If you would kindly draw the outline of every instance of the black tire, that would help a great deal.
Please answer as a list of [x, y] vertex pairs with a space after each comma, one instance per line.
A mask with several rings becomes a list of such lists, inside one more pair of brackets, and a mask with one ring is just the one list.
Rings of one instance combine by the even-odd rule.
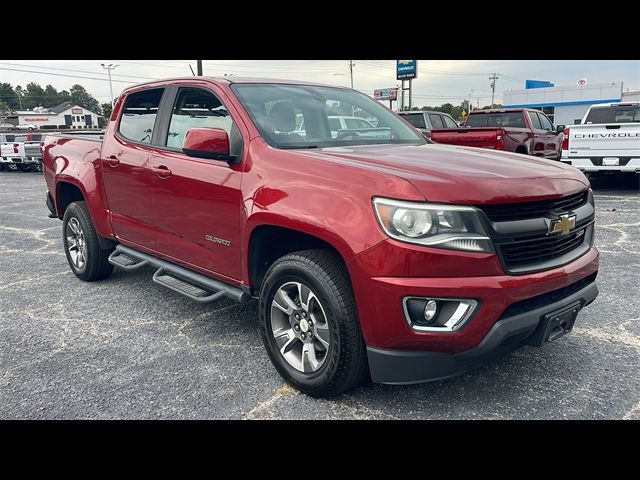
[[[108, 257], [112, 250], [103, 250], [100, 245], [97, 235], [87, 207], [84, 201], [72, 202], [66, 209], [63, 218], [63, 242], [66, 256], [69, 264], [74, 274], [80, 279], [88, 282], [108, 278], [111, 274], [113, 270], [113, 266], [108, 261]], [[85, 259], [84, 264], [80, 267], [74, 264], [68, 247], [67, 230], [68, 223], [73, 219], [76, 219], [82, 229], [83, 235]]]
[[[368, 367], [365, 344], [359, 326], [356, 307], [347, 270], [339, 256], [327, 250], [303, 250], [286, 255], [275, 261], [268, 271], [261, 288], [259, 302], [260, 325], [263, 342], [273, 365], [285, 381], [302, 392], [315, 397], [326, 397], [336, 395], [356, 387], [364, 382], [368, 377]], [[274, 297], [279, 288], [287, 282], [300, 282], [312, 290], [323, 306], [329, 331], [330, 345], [323, 364], [316, 372], [304, 373], [292, 367], [280, 352], [271, 327], [271, 306]]]
[[31, 166], [28, 164], [17, 164], [17, 168], [22, 172], [28, 172], [31, 170]]

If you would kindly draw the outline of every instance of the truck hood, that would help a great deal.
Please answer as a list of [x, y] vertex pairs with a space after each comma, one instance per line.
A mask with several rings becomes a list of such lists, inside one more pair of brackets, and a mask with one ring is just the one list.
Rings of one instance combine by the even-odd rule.
[[449, 203], [478, 204], [522, 202], [560, 197], [584, 190], [589, 184], [583, 174], [573, 167], [554, 161], [519, 154], [468, 147], [433, 144], [420, 145], [376, 145], [327, 148], [305, 151], [306, 155], [319, 159], [345, 164], [403, 178], [413, 184], [429, 201]]

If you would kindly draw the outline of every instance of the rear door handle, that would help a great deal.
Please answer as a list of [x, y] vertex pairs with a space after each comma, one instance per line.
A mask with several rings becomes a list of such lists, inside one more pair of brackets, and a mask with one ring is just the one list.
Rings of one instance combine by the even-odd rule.
[[105, 163], [112, 167], [116, 167], [120, 163], [118, 158], [117, 157], [112, 155], [106, 159], [105, 158]]
[[164, 179], [170, 177], [172, 174], [171, 170], [167, 169], [169, 168], [163, 165], [161, 165], [157, 167], [152, 167], [152, 170], [154, 174], [160, 178]]

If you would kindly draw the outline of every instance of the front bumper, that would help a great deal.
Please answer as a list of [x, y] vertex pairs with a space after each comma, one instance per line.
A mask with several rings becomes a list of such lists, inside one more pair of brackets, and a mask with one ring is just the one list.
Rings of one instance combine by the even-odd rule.
[[526, 343], [528, 338], [534, 336], [545, 315], [550, 312], [558, 310], [578, 302], [583, 308], [596, 298], [598, 291], [595, 281], [591, 281], [576, 292], [565, 296], [559, 300], [539, 306], [535, 306], [530, 310], [500, 318], [477, 346], [469, 350], [455, 354], [435, 351], [414, 351], [381, 349], [370, 346], [367, 349], [368, 359], [372, 380], [377, 383], [396, 384], [408, 384], [440, 380], [459, 375], [494, 358]]

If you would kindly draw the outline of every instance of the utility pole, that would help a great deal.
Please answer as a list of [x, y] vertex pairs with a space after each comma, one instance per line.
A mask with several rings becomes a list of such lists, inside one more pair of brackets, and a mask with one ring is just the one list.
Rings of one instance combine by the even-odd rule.
[[496, 81], [499, 77], [498, 78], [497, 73], [492, 73], [494, 74], [488, 78], [493, 81], [490, 85], [492, 90], [491, 106], [492, 110], [494, 108], [494, 104], [495, 92]]
[[199, 76], [203, 76], [203, 69], [202, 60], [197, 60], [197, 75]]
[[471, 110], [472, 103], [473, 99], [473, 95], [474, 89], [471, 89], [468, 103], [468, 110], [467, 114], [470, 114]]
[[349, 60], [350, 79], [350, 84], [352, 90], [353, 88], [353, 69], [354, 65], [353, 60]]
[[113, 91], [112, 87], [111, 70], [112, 70], [119, 66], [120, 65], [108, 64], [110, 65], [101, 64], [102, 68], [106, 69], [108, 73], [109, 84], [110, 88], [111, 102], [112, 107], [113, 107], [114, 101]]

